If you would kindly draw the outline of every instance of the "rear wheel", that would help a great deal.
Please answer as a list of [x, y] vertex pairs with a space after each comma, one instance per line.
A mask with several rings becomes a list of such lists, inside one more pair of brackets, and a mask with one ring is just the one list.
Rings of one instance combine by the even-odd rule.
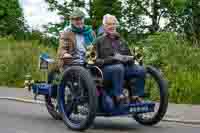
[[59, 90], [59, 102], [63, 120], [67, 127], [71, 128], [70, 129], [82, 131], [90, 127], [94, 120], [96, 115], [97, 100], [96, 93], [96, 87], [92, 78], [87, 70], [82, 67], [78, 66], [73, 66], [69, 68], [64, 72], [64, 73], [61, 85], [61, 87]]
[[[56, 96], [53, 98], [48, 95], [46, 95], [44, 96], [45, 102], [45, 103], [47, 110], [52, 117], [56, 120], [61, 120], [61, 116], [58, 110], [58, 106]], [[56, 78], [59, 76], [59, 72], [54, 70], [52, 71], [48, 74], [48, 84], [52, 84], [53, 90], [54, 88], [56, 92], [57, 90], [58, 86], [53, 84], [53, 81], [57, 79]]]
[[159, 71], [158, 71], [154, 68], [149, 66], [145, 69], [147, 70], [145, 82], [145, 91], [147, 91], [148, 96], [147, 94], [146, 100], [150, 100], [150, 101], [155, 103], [155, 109], [153, 113], [135, 114], [133, 116], [135, 120], [141, 124], [146, 125], [152, 125], [156, 124], [160, 121], [161, 121], [165, 114], [167, 110], [168, 104], [168, 90], [166, 81], [163, 78]]
[[47, 110], [52, 117], [56, 120], [61, 120], [61, 117], [59, 111], [58, 112], [57, 100], [50, 97], [51, 96], [46, 95], [45, 98], [45, 103]]

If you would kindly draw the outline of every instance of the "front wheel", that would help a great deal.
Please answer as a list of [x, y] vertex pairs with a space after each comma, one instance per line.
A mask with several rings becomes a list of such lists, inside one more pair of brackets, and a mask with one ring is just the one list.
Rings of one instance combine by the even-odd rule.
[[168, 104], [168, 89], [167, 84], [160, 72], [154, 68], [150, 66], [147, 66], [146, 69], [145, 90], [146, 91], [148, 91], [148, 100], [155, 103], [155, 109], [153, 113], [135, 114], [133, 116], [134, 119], [138, 122], [143, 125], [154, 125], [161, 121], [165, 114], [167, 110]]
[[59, 91], [59, 103], [63, 121], [64, 121], [65, 125], [71, 129], [75, 130], [82, 131], [88, 128], [92, 125], [96, 115], [97, 102], [96, 91], [96, 87], [92, 78], [89, 73], [85, 68], [78, 66], [71, 66], [65, 70]]

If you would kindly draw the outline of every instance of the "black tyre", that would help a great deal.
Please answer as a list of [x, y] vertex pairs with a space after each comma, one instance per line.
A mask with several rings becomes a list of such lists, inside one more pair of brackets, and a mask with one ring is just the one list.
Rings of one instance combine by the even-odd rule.
[[[58, 106], [56, 96], [53, 97], [55, 98], [50, 97], [49, 95], [45, 95], [44, 97], [45, 99], [45, 103], [47, 110], [52, 117], [56, 120], [60, 120], [62, 119], [60, 114], [58, 110]], [[59, 74], [59, 72], [54, 70], [52, 71], [48, 74], [48, 84], [52, 84], [52, 86], [55, 90], [56, 91], [58, 87], [57, 85], [53, 85], [52, 82], [53, 84], [53, 80], [56, 80], [56, 76], [60, 75]]]
[[73, 130], [83, 131], [84, 130], [88, 128], [92, 125], [96, 115], [97, 102], [96, 91], [96, 87], [92, 78], [90, 74], [85, 68], [78, 66], [71, 66], [65, 70], [59, 91], [59, 103], [62, 116], [62, 118], [66, 126]]
[[[135, 114], [133, 116], [135, 120], [139, 123], [143, 125], [149, 125], [149, 126], [157, 124], [160, 120], [161, 121], [165, 114], [167, 110], [168, 106], [168, 90], [167, 83], [163, 78], [163, 77], [159, 71], [152, 67], [151, 66], [147, 66], [146, 68], [147, 72], [145, 82], [145, 91], [149, 91], [147, 92], [149, 93], [147, 99], [155, 103], [156, 103], [155, 110], [153, 113]], [[158, 95], [156, 95], [156, 92], [158, 92]], [[146, 86], [146, 84], [148, 85], [150, 86]], [[151, 79], [153, 80], [150, 80]]]

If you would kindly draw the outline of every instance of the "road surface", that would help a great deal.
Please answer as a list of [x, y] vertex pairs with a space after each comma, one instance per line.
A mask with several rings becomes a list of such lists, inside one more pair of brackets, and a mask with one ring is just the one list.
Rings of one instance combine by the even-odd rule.
[[[62, 121], [56, 120], [55, 120], [48, 114], [44, 105], [34, 104], [23, 103], [12, 101], [4, 100], [0, 100], [0, 133], [75, 133], [66, 127]], [[105, 118], [101, 117], [96, 119], [95, 122], [91, 128], [86, 131], [88, 133], [135, 133], [176, 133], [199, 133], [200, 131], [200, 125], [190, 125], [174, 123], [165, 122], [161, 122], [157, 125], [153, 127], [147, 127], [140, 125], [135, 121], [130, 118]]]

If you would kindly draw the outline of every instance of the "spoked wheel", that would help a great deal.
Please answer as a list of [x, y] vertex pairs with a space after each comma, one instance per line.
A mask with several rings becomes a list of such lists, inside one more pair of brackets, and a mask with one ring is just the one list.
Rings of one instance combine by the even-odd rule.
[[[52, 117], [56, 120], [60, 120], [62, 119], [58, 109], [58, 106], [56, 96], [53, 98], [48, 95], [45, 95], [45, 103], [47, 110]], [[57, 80], [56, 78], [58, 77], [59, 73], [55, 71], [51, 71], [48, 76], [48, 84], [52, 84], [53, 86], [51, 87], [54, 87], [55, 91], [57, 90], [57, 86], [55, 85], [53, 85], [53, 81]]]
[[145, 82], [145, 90], [147, 93], [148, 94], [144, 100], [148, 100], [155, 103], [155, 105], [154, 112], [141, 114], [134, 114], [133, 116], [135, 120], [141, 124], [146, 125], [154, 125], [161, 121], [165, 114], [167, 110], [168, 104], [168, 90], [166, 81], [163, 78], [159, 71], [158, 71], [154, 68], [149, 66], [145, 69], [147, 70]]
[[59, 112], [58, 107], [57, 100], [53, 98], [49, 97], [51, 96], [46, 95], [45, 98], [45, 104], [48, 111], [51, 116], [56, 120], [61, 120], [62, 119]]
[[60, 89], [59, 90], [59, 102], [62, 115], [64, 123], [71, 129], [81, 131], [87, 129], [93, 122], [95, 118], [96, 114], [97, 101], [96, 92], [96, 88], [93, 80], [89, 72], [85, 69], [79, 66], [73, 66], [69, 68], [64, 72], [64, 73]]

